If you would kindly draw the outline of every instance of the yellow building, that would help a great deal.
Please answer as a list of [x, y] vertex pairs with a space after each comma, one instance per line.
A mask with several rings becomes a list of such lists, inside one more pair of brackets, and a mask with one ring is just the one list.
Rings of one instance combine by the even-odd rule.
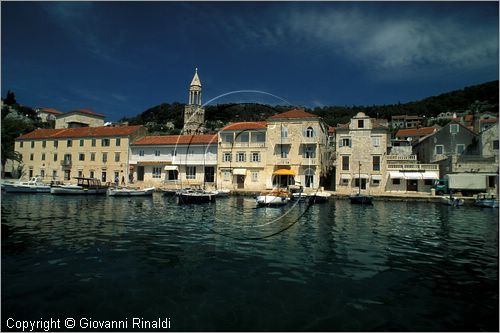
[[129, 144], [146, 134], [146, 129], [142, 126], [124, 126], [120, 127], [89, 127], [54, 129], [39, 129], [18, 137], [15, 141], [15, 150], [21, 154], [23, 159], [22, 165], [25, 176], [40, 176], [46, 180], [63, 180], [67, 182], [71, 181], [73, 177], [86, 177], [97, 178], [104, 182], [112, 182], [118, 177], [121, 183], [122, 178], [127, 182], [129, 177], [129, 157], [130, 153]]
[[99, 127], [104, 125], [104, 115], [96, 113], [90, 110], [86, 109], [79, 109], [70, 112], [59, 114], [55, 116], [55, 128], [59, 129], [62, 128], [88, 127]]

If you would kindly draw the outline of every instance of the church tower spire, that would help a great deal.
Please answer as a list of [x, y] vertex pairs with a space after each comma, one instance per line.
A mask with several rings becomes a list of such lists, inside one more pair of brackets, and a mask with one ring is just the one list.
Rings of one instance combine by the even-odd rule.
[[184, 121], [183, 134], [191, 135], [198, 134], [202, 134], [204, 131], [203, 125], [204, 121], [204, 114], [205, 110], [202, 106], [202, 88], [200, 79], [198, 75], [198, 68], [196, 68], [195, 73], [191, 82], [189, 89], [189, 97], [188, 104], [185, 105], [184, 116]]

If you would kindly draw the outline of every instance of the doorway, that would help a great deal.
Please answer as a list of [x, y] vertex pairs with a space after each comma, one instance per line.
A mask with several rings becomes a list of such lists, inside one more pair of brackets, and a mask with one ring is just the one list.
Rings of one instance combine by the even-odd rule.
[[409, 179], [408, 181], [407, 179], [407, 191], [418, 191], [418, 180]]
[[143, 181], [144, 179], [144, 166], [138, 166], [137, 169], [137, 180], [139, 181]]
[[236, 176], [237, 188], [239, 189], [243, 189], [244, 187], [245, 176], [243, 175], [238, 175]]

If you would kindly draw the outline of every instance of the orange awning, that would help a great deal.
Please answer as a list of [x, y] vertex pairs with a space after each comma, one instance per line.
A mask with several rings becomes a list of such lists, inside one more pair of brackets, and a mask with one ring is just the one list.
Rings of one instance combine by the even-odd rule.
[[295, 172], [289, 169], [278, 169], [273, 172], [273, 175], [286, 175], [295, 176]]

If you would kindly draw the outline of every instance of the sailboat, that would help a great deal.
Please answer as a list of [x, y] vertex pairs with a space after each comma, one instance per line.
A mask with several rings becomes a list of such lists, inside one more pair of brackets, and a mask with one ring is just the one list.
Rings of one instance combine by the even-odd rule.
[[351, 193], [350, 200], [351, 204], [362, 204], [371, 205], [373, 200], [373, 197], [367, 194], [362, 194], [361, 191], [361, 175], [360, 170], [361, 166], [361, 162], [359, 162], [359, 182], [358, 193], [352, 194]]

